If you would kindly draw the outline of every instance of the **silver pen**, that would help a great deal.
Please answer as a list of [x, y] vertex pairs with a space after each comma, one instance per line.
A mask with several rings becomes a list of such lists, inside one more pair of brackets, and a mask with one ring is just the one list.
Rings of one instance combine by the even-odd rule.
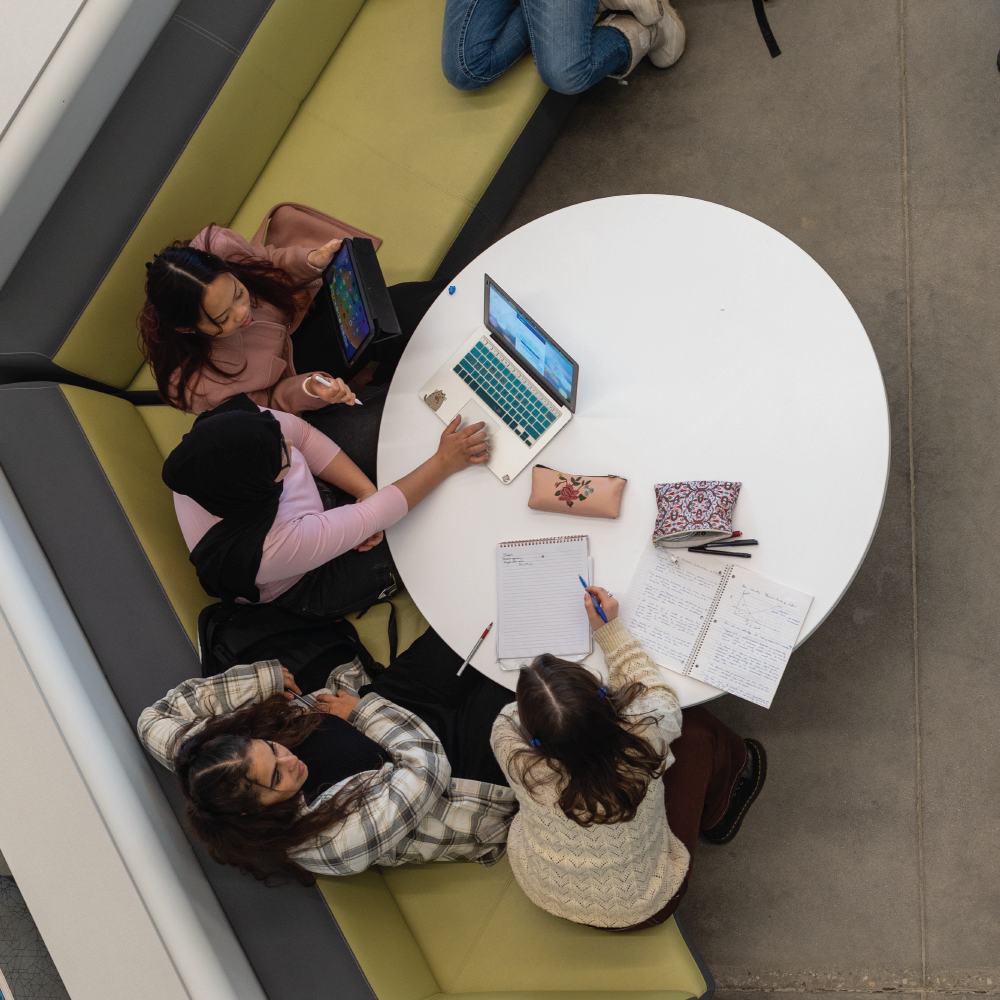
[[[318, 382], [326, 387], [330, 387], [332, 384], [321, 376], [313, 374], [312, 378]], [[361, 401], [356, 398], [352, 405], [361, 406], [363, 405]]]
[[288, 692], [292, 694], [292, 698], [302, 703], [309, 712], [313, 711], [315, 706], [306, 701], [304, 698], [294, 692]]
[[457, 676], [461, 676], [461, 675], [485, 639], [492, 628], [494, 623], [492, 621], [482, 634], [457, 672]]

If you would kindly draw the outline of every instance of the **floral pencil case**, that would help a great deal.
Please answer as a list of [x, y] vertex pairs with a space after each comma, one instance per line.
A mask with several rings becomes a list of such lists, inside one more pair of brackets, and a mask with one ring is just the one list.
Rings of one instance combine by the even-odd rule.
[[528, 504], [531, 509], [613, 519], [619, 517], [622, 494], [627, 480], [618, 476], [586, 476], [566, 474], [542, 465], [535, 465], [532, 469], [532, 486]]
[[652, 539], [655, 544], [664, 547], [692, 546], [731, 536], [733, 512], [742, 483], [721, 481], [693, 481], [658, 484], [655, 488], [658, 512]]

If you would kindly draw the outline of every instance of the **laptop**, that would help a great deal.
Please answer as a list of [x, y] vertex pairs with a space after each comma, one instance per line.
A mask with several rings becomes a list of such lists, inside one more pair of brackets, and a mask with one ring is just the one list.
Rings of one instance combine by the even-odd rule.
[[361, 363], [371, 345], [400, 335], [400, 328], [372, 242], [363, 238], [346, 238], [323, 274], [322, 295], [337, 333], [337, 339], [345, 368], [349, 372]]
[[420, 398], [447, 424], [459, 413], [462, 417], [460, 428], [481, 421], [485, 422], [490, 456], [485, 464], [504, 484], [510, 483], [572, 417], [575, 412], [579, 366], [489, 275], [485, 275], [484, 322], [419, 391]]

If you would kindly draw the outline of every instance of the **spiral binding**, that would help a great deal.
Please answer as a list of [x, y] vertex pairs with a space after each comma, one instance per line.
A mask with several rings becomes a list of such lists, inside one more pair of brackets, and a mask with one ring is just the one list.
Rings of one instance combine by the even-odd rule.
[[585, 540], [589, 536], [582, 534], [577, 535], [557, 536], [552, 537], [526, 540], [506, 541], [498, 543], [500, 547], [515, 547], [532, 545], [558, 543], [570, 541]]
[[707, 613], [705, 622], [699, 634], [682, 671], [683, 676], [690, 675], [701, 649], [722, 598], [725, 588], [731, 577], [733, 569], [733, 564], [727, 564], [722, 573], [722, 579]]

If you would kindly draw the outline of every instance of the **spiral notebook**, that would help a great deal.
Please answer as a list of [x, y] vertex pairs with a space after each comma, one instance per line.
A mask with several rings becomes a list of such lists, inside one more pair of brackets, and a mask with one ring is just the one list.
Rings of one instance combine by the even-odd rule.
[[497, 658], [530, 658], [549, 651], [561, 657], [585, 654], [591, 652], [591, 632], [584, 606], [580, 576], [589, 581], [588, 535], [574, 535], [529, 540], [501, 542], [497, 549], [497, 581], [498, 607]]
[[627, 631], [642, 643], [660, 664], [767, 708], [772, 701], [813, 597], [775, 582], [732, 562], [708, 569], [699, 562], [653, 546], [646, 545], [619, 611]]

